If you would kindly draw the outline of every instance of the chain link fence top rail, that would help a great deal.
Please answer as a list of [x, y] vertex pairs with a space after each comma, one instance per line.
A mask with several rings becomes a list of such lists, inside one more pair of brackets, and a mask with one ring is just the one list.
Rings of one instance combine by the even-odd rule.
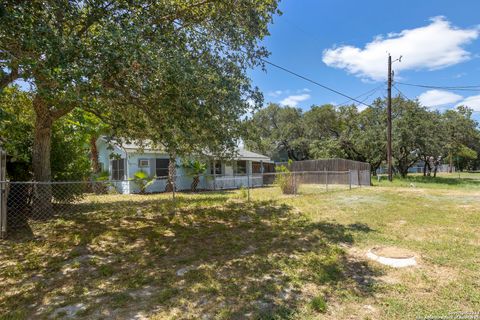
[[[164, 193], [169, 192], [167, 176], [155, 179], [140, 181], [131, 180], [113, 181], [54, 182], [18, 182], [0, 181], [0, 190], [4, 190], [2, 204], [6, 209], [2, 211], [3, 231], [18, 229], [27, 226], [30, 220], [44, 220], [73, 214], [93, 212], [106, 201], [120, 207], [132, 206], [131, 210], [135, 210], [135, 204], [130, 201], [129, 194], [149, 194]], [[257, 188], [279, 186], [280, 181], [284, 181], [294, 194], [312, 194], [337, 188], [349, 189], [353, 186], [360, 186], [357, 173], [350, 171], [321, 171], [317, 172], [263, 173], [258, 174], [229, 176], [221, 175], [175, 176], [175, 190], [191, 192], [244, 189], [248, 194], [248, 200], [252, 188]], [[366, 174], [370, 172], [362, 172], [361, 175]]]

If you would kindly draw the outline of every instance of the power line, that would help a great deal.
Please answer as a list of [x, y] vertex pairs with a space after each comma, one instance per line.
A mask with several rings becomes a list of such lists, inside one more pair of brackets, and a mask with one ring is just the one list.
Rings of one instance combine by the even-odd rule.
[[370, 105], [350, 96], [339, 91], [322, 84], [316, 81], [301, 75], [297, 73], [286, 68], [271, 62], [265, 59], [261, 58], [260, 59], [261, 61], [267, 64], [277, 68], [295, 76], [325, 89], [335, 93], [358, 103], [368, 107], [372, 107]]
[[396, 85], [393, 85], [393, 87], [400, 95], [401, 96], [405, 99], [408, 100], [412, 100], [410, 99], [404, 94], [403, 93]]
[[456, 91], [476, 91], [474, 92], [480, 91], [480, 86], [475, 85], [469, 86], [439, 86], [420, 84], [415, 84], [399, 82], [394, 82], [397, 84], [408, 86], [409, 86], [434, 89], [440, 89]]
[[[367, 95], [364, 99], [360, 100], [363, 102], [367, 101], [372, 95], [379, 91], [379, 90], [384, 88], [384, 84], [381, 85], [366, 92], [360, 95], [355, 97], [355, 99], [359, 99], [364, 96]], [[348, 100], [344, 102], [336, 105], [336, 107], [339, 107], [348, 104], [348, 103], [353, 100]]]
[[[269, 61], [263, 58], [259, 58], [259, 60], [266, 64], [274, 67], [292, 75], [311, 83], [332, 92], [344, 97], [350, 100], [350, 101], [354, 101], [365, 106], [370, 107], [371, 106], [357, 99], [339, 91], [328, 86], [322, 84], [314, 80], [300, 74], [285, 67], [279, 65], [275, 63]], [[206, 36], [207, 34], [197, 29], [190, 29], [194, 32]], [[224, 45], [229, 46], [228, 43], [219, 39], [213, 39], [216, 41]], [[179, 22], [174, 20], [174, 23], [181, 27], [185, 27]], [[249, 54], [241, 48], [237, 49], [244, 54]]]

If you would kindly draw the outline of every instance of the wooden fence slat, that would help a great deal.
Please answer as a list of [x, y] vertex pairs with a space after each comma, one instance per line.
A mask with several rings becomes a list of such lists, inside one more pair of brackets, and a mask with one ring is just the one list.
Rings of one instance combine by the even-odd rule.
[[[294, 172], [318, 172], [322, 171], [337, 172], [345, 172], [352, 171], [353, 185], [365, 185], [369, 186], [371, 183], [370, 164], [363, 162], [346, 159], [335, 158], [333, 159], [321, 159], [313, 160], [295, 161], [290, 164], [287, 162], [276, 163], [276, 166], [284, 165]], [[342, 184], [346, 183], [347, 180], [340, 174], [329, 175], [329, 183], [336, 184], [334, 183]]]

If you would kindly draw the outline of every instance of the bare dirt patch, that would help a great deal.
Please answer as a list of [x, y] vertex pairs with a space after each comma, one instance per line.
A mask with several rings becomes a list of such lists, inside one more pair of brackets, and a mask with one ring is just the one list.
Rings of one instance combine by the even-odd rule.
[[406, 259], [415, 257], [415, 254], [411, 251], [406, 249], [395, 247], [375, 247], [371, 249], [371, 252], [379, 256], [396, 259]]

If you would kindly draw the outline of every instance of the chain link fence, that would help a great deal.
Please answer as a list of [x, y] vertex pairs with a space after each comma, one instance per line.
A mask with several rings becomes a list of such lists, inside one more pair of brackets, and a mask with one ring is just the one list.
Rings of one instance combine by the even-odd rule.
[[[167, 177], [146, 180], [64, 182], [18, 182], [0, 181], [0, 190], [4, 190], [1, 203], [6, 209], [1, 211], [2, 233], [4, 237], [8, 228], [9, 232], [28, 226], [30, 222], [43, 221], [58, 217], [76, 214], [95, 214], [96, 210], [124, 210], [135, 211], [138, 201], [149, 201], [175, 199], [177, 192], [193, 194], [205, 194], [218, 192], [227, 197], [242, 197], [249, 201], [258, 198], [275, 200], [284, 195], [312, 195], [334, 190], [345, 190], [361, 186], [359, 177], [371, 173], [367, 172], [337, 171], [322, 171], [318, 172], [284, 172], [229, 176], [219, 175], [177, 176], [175, 180], [175, 192], [169, 192]], [[145, 195], [140, 199], [138, 195]]]

